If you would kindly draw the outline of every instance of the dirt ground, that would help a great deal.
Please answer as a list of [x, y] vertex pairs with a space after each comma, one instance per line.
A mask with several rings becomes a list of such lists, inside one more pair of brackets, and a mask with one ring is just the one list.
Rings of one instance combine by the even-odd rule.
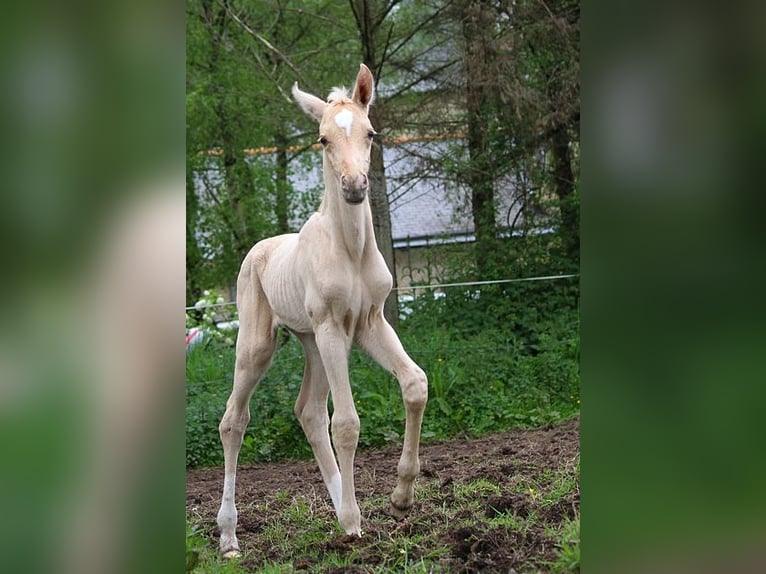
[[[556, 557], [556, 541], [552, 532], [566, 520], [579, 516], [579, 417], [561, 424], [533, 430], [514, 430], [477, 439], [460, 439], [421, 446], [421, 475], [416, 483], [416, 502], [409, 516], [399, 523], [390, 516], [382, 498], [389, 495], [395, 483], [399, 449], [394, 447], [376, 451], [358, 452], [356, 459], [357, 498], [362, 509], [363, 539], [338, 534], [320, 551], [355, 552], [359, 572], [373, 571], [381, 563], [380, 546], [373, 541], [400, 535], [411, 536], [422, 534], [423, 545], [412, 549], [413, 557], [430, 556], [437, 550], [439, 569], [455, 572], [512, 572], [547, 571]], [[239, 514], [238, 535], [248, 568], [255, 569], [265, 561], [283, 562], [292, 560], [296, 569], [311, 567], [312, 558], [288, 557], [263, 533], [269, 517], [262, 511], [279, 512], [281, 500], [303, 497], [310, 501], [320, 501], [329, 522], [335, 519], [315, 461], [311, 460], [244, 465], [238, 470], [237, 499]], [[223, 478], [223, 468], [189, 470], [187, 476], [187, 512], [196, 517], [216, 547], [218, 530], [215, 524]], [[550, 496], [561, 484], [562, 475], [575, 482], [574, 488], [564, 488], [562, 496]], [[526, 523], [524, 528], [513, 527], [496, 518], [507, 515]], [[373, 498], [381, 502], [371, 507], [364, 502]]]

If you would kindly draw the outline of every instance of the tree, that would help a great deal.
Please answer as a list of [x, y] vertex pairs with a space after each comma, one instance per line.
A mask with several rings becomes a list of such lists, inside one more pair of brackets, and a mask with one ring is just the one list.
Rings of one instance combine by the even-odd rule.
[[491, 146], [492, 130], [496, 122], [498, 80], [494, 77], [496, 50], [494, 39], [495, 16], [488, 3], [478, 0], [472, 0], [461, 4], [460, 11], [464, 49], [465, 95], [467, 128], [467, 142], [470, 159], [467, 166], [467, 181], [471, 191], [471, 201], [475, 235], [475, 254], [477, 274], [483, 279], [494, 279], [499, 269], [492, 259], [496, 250], [497, 228], [496, 220], [495, 185], [496, 176]]
[[[359, 36], [363, 61], [374, 73], [378, 87], [378, 97], [371, 111], [371, 121], [379, 132], [403, 132], [414, 117], [422, 117], [423, 109], [417, 106], [408, 110], [405, 101], [411, 90], [418, 88], [436, 76], [436, 71], [443, 71], [446, 67], [440, 57], [429, 61], [425, 56], [435, 47], [445, 45], [439, 35], [432, 32], [434, 28], [439, 29], [438, 22], [449, 2], [439, 2], [422, 5], [418, 3], [404, 3], [399, 0], [349, 0]], [[372, 149], [370, 172], [370, 197], [377, 243], [397, 284], [391, 228], [390, 204], [383, 156], [383, 141]], [[385, 315], [389, 322], [395, 325], [398, 321], [398, 314], [396, 293], [392, 291], [386, 302]], [[388, 80], [383, 91], [384, 79]]]
[[[389, 202], [418, 179], [442, 177], [446, 201], [463, 197], [476, 233], [474, 269], [463, 268], [483, 278], [506, 274], [508, 262], [531, 260], [532, 233], [521, 240], [500, 240], [508, 226], [516, 232], [554, 225], [559, 233], [536, 238], [544, 263], [558, 257], [563, 266], [579, 264], [578, 164], [579, 160], [579, 5], [573, 0], [443, 0], [431, 3], [402, 2], [398, 0], [351, 0], [346, 4], [323, 0], [190, 0], [187, 4], [187, 164], [193, 189], [204, 189], [204, 194], [189, 199], [187, 272], [195, 277], [189, 286], [189, 297], [202, 286], [232, 283], [244, 253], [262, 237], [293, 230], [299, 196], [289, 183], [301, 164], [315, 156], [304, 153], [316, 140], [315, 126], [296, 112], [288, 90], [297, 79], [303, 89], [316, 93], [349, 81], [361, 60], [373, 70], [379, 93], [371, 111], [373, 124], [381, 134], [371, 156], [370, 197], [378, 245], [395, 277]], [[400, 189], [384, 168], [383, 145], [395, 137], [452, 137], [452, 143], [423, 152], [412, 147], [412, 172]], [[504, 220], [498, 209], [511, 189], [522, 215]], [[396, 322], [396, 296], [387, 300], [386, 317]], [[242, 150], [266, 147], [276, 152], [248, 154]]]
[[[196, 213], [186, 219], [194, 228], [187, 229], [188, 243], [195, 245], [203, 262], [197, 262], [196, 269], [187, 269], [188, 274], [195, 273], [196, 291], [201, 288], [201, 283], [227, 285], [235, 275], [239, 263], [254, 241], [273, 230], [273, 219], [270, 215], [269, 197], [256, 191], [256, 167], [247, 161], [243, 151], [259, 132], [259, 124], [257, 116], [243, 104], [243, 96], [257, 91], [258, 85], [250, 72], [243, 48], [242, 35], [228, 17], [225, 5], [213, 0], [193, 0], [187, 4], [187, 179], [187, 187], [198, 194], [202, 188], [204, 192], [189, 203]], [[191, 292], [186, 295], [194, 299], [200, 294]]]
[[[382, 142], [378, 141], [371, 149], [369, 176], [369, 196], [377, 245], [392, 275], [394, 288], [398, 285], [394, 255], [389, 202], [387, 192]], [[371, 70], [379, 86], [384, 61], [378, 51], [378, 44], [381, 27], [392, 7], [399, 2], [395, 0], [382, 1], [370, 0], [350, 0], [350, 5], [354, 16], [360, 39], [363, 62]], [[370, 110], [370, 121], [377, 131], [385, 130], [384, 112], [385, 99], [379, 96]], [[390, 324], [396, 326], [398, 322], [398, 308], [396, 290], [393, 289], [385, 301], [384, 315]]]
[[524, 0], [517, 2], [499, 2], [497, 12], [499, 20], [510, 23], [498, 40], [511, 51], [498, 72], [505, 80], [500, 87], [499, 123], [504, 126], [499, 139], [510, 161], [518, 169], [527, 166], [539, 171], [538, 181], [541, 187], [552, 189], [558, 213], [558, 227], [562, 254], [575, 269], [579, 264], [579, 200], [577, 195], [579, 124], [579, 2], [571, 0]]
[[576, 148], [579, 126], [579, 4], [570, 0], [563, 0], [550, 4], [543, 0], [493, 1], [464, 0], [457, 4], [455, 12], [462, 28], [468, 160], [465, 170], [467, 183], [471, 190], [472, 210], [476, 235], [475, 254], [477, 271], [481, 277], [492, 277], [501, 261], [491, 262], [502, 251], [497, 249], [496, 208], [494, 198], [497, 184], [510, 173], [532, 181], [532, 193], [527, 185], [517, 191], [526, 218], [532, 221], [538, 212], [549, 211], [549, 191], [557, 198], [558, 226], [562, 254], [575, 267], [579, 262], [579, 215], [576, 188]]
[[[195, 276], [187, 296], [194, 300], [201, 286], [230, 285], [234, 282], [242, 259], [255, 242], [265, 237], [289, 231], [296, 196], [288, 177], [293, 162], [304, 159], [306, 134], [315, 139], [289, 96], [290, 85], [297, 79], [307, 88], [339, 81], [344, 67], [338, 61], [350, 57], [354, 29], [344, 8], [327, 0], [318, 2], [207, 0], [191, 0], [187, 4], [187, 166], [192, 187], [200, 195], [188, 204], [196, 212], [189, 216], [188, 243], [200, 256], [187, 259], [187, 276]], [[329, 28], [315, 24], [332, 20], [337, 24]], [[275, 147], [276, 154], [262, 153], [256, 150]], [[349, 25], [342, 26], [343, 15]]]

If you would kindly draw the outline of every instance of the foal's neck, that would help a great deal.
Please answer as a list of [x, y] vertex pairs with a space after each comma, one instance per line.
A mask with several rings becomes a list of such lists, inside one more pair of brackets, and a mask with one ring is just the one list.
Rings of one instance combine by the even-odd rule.
[[331, 175], [326, 175], [324, 196], [319, 211], [330, 218], [332, 231], [335, 240], [344, 245], [353, 260], [361, 260], [366, 250], [371, 247], [376, 248], [375, 238], [372, 223], [371, 209], [368, 196], [361, 204], [355, 205], [345, 202], [338, 180]]

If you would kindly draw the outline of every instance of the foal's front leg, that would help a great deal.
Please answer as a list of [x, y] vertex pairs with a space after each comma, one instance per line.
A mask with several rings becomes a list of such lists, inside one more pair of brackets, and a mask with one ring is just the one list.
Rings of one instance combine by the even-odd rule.
[[354, 459], [359, 437], [360, 422], [354, 404], [350, 386], [348, 371], [348, 355], [351, 341], [343, 328], [335, 321], [328, 319], [318, 325], [315, 329], [316, 342], [330, 386], [334, 408], [331, 424], [332, 439], [339, 465], [341, 480], [341, 493], [340, 508], [336, 508], [340, 524], [347, 534], [355, 534], [361, 537], [361, 516], [355, 495], [354, 472]]
[[400, 519], [406, 515], [412, 506], [414, 497], [414, 481], [420, 471], [419, 454], [420, 435], [423, 416], [428, 396], [428, 384], [426, 374], [406, 353], [396, 333], [380, 312], [371, 322], [368, 328], [358, 334], [357, 342], [366, 353], [397, 378], [401, 389], [406, 412], [406, 418], [403, 451], [397, 468], [398, 482], [390, 498], [392, 515]]

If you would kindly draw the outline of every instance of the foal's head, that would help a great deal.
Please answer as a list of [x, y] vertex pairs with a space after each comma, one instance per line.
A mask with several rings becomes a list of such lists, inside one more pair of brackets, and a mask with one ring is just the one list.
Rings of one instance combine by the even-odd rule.
[[369, 188], [368, 174], [371, 144], [375, 133], [368, 117], [369, 108], [374, 98], [374, 88], [372, 72], [362, 63], [350, 98], [345, 90], [336, 88], [330, 94], [326, 102], [317, 97], [301, 91], [295, 83], [292, 91], [295, 98], [305, 113], [319, 122], [319, 141], [323, 146], [325, 156], [341, 187], [345, 201], [351, 204], [363, 203]]

